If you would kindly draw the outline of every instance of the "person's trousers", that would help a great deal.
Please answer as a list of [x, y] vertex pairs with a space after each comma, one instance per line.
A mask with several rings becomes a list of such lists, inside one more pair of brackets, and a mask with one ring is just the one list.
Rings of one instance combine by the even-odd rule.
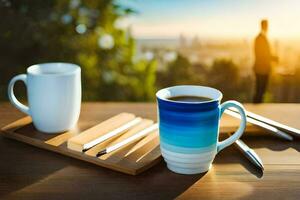
[[269, 77], [269, 75], [267, 75], [255, 74], [256, 81], [255, 88], [255, 95], [254, 93], [253, 103], [261, 103], [263, 101], [263, 97], [266, 91]]

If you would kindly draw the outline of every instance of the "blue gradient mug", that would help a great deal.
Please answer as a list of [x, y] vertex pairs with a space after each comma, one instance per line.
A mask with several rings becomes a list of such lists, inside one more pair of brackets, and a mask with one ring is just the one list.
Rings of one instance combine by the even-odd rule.
[[[181, 85], [167, 88], [160, 90], [156, 93], [158, 108], [159, 133], [160, 137], [160, 147], [162, 155], [169, 169], [174, 172], [182, 174], [195, 174], [205, 172], [209, 170], [216, 155], [220, 151], [235, 142], [243, 133], [246, 126], [246, 117], [244, 108], [239, 102], [233, 101], [227, 101], [221, 104], [222, 94], [219, 90], [209, 87], [189, 85]], [[228, 138], [220, 142], [218, 140], [220, 119], [225, 109], [233, 107], [238, 110], [241, 116], [241, 121], [238, 130]], [[168, 99], [179, 96], [196, 96], [210, 99], [206, 101], [193, 102], [172, 100]]]

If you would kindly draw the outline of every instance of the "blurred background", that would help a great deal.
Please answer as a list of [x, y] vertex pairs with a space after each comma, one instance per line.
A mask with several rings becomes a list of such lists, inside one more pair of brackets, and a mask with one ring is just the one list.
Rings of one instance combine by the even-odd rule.
[[[268, 20], [268, 34], [263, 33], [271, 52], [277, 57], [276, 62], [271, 63], [272, 70], [268, 73], [268, 83], [261, 102], [300, 102], [300, 26], [298, 20], [300, 16], [300, 1], [294, 0], [281, 1], [277, 0], [243, 0], [239, 1], [229, 0], [218, 1], [214, 0], [190, 0], [184, 1], [174, 0], [44, 0], [0, 0], [0, 101], [7, 101], [7, 86], [10, 79], [15, 75], [26, 72], [26, 68], [33, 64], [47, 62], [71, 62], [82, 66], [83, 101], [155, 101], [155, 93], [158, 89], [169, 86], [183, 84], [192, 84], [212, 86], [224, 92], [224, 99], [234, 99], [244, 102], [252, 102], [255, 91], [255, 72], [253, 68], [255, 61], [255, 38], [262, 33], [261, 20]], [[17, 83], [17, 95], [26, 100], [26, 91], [23, 83]]]

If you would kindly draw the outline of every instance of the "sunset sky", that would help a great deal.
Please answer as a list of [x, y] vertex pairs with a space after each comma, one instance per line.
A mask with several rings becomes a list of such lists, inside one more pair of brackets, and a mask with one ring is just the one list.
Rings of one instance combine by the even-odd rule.
[[190, 36], [198, 35], [199, 37], [212, 38], [245, 38], [252, 37], [258, 32], [260, 19], [267, 18], [270, 24], [269, 32], [271, 37], [278, 38], [300, 39], [300, 0], [242, 0], [240, 1], [234, 0], [147, 0], [118, 0], [122, 4], [133, 8], [139, 12], [128, 20], [132, 27], [134, 36], [138, 38], [173, 38], [178, 37], [180, 33]]

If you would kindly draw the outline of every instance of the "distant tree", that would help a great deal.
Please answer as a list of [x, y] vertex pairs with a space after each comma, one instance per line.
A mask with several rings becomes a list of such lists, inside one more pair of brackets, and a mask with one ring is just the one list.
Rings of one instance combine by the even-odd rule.
[[193, 70], [192, 64], [190, 63], [188, 59], [183, 56], [179, 54], [176, 59], [176, 60], [172, 62], [167, 65], [165, 70], [158, 72], [157, 77], [157, 84], [159, 88], [170, 86], [185, 84], [196, 84], [197, 82], [197, 77]]
[[210, 68], [208, 76], [209, 76], [208, 83], [208, 84], [213, 85], [216, 87], [221, 88], [225, 90], [231, 90], [235, 87], [239, 80], [239, 77], [238, 68], [231, 60], [223, 59], [217, 59], [219, 60], [215, 60]]
[[205, 81], [209, 86], [214, 87], [222, 91], [222, 92], [224, 96], [224, 100], [233, 99], [239, 100], [242, 101], [250, 101], [251, 97], [251, 94], [252, 82], [250, 77], [246, 77], [242, 78], [240, 75], [240, 68], [230, 60], [226, 59], [216, 59], [213, 63], [211, 67], [209, 69], [206, 76], [206, 81]]

